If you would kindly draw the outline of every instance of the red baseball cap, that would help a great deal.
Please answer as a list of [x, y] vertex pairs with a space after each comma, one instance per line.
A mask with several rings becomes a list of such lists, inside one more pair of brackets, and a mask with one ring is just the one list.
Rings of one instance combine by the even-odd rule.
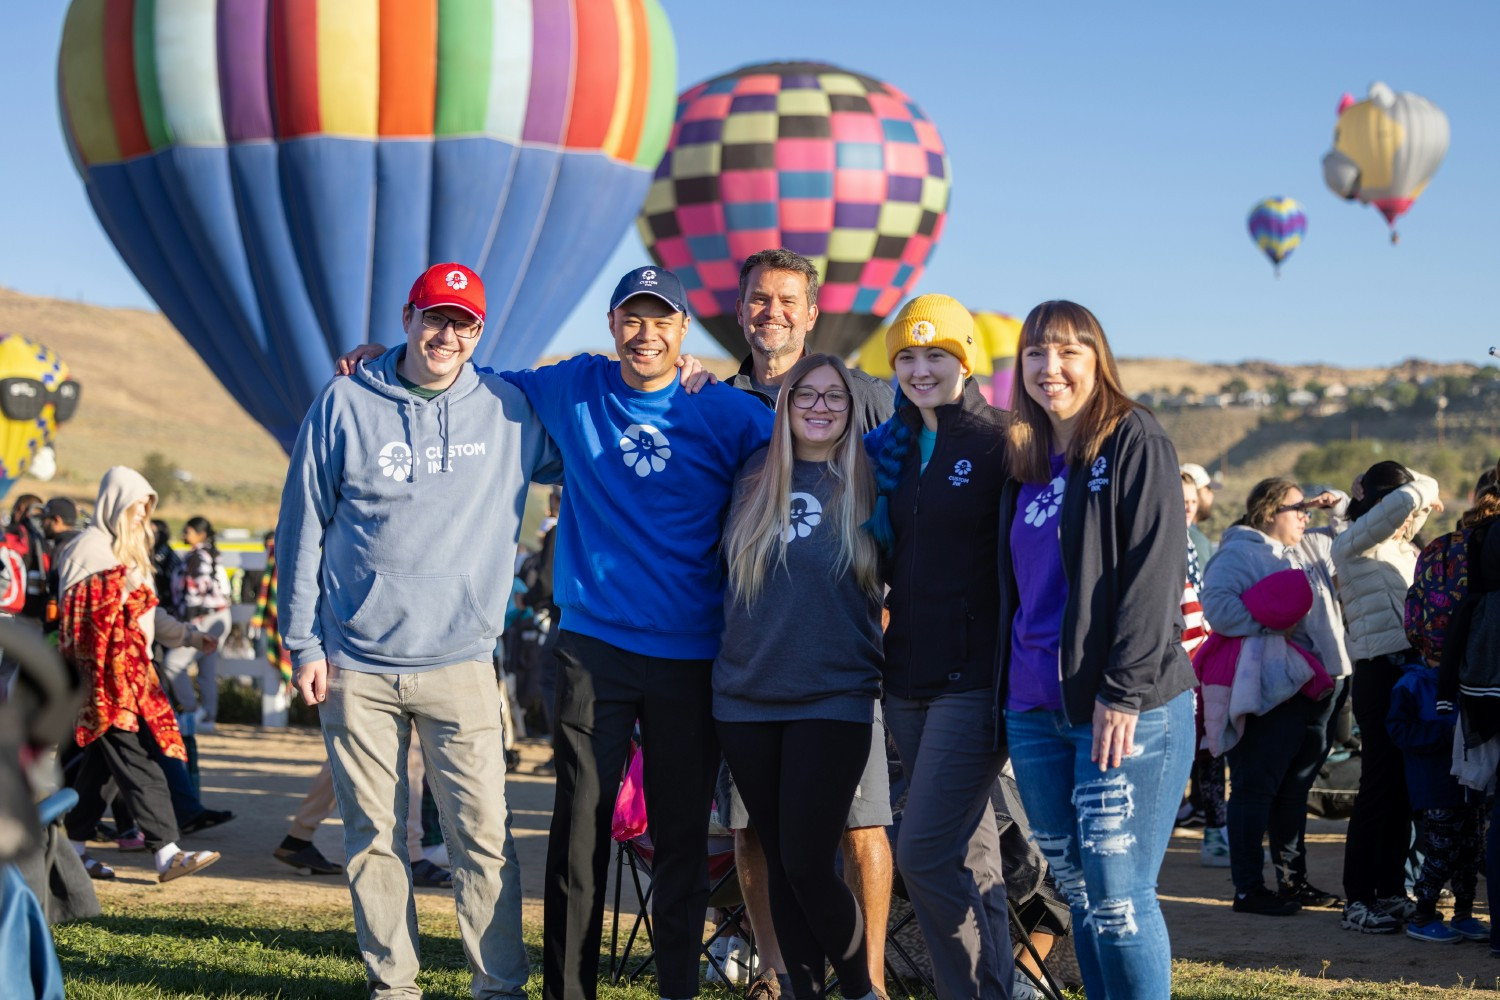
[[440, 306], [453, 306], [464, 310], [483, 323], [485, 316], [485, 294], [482, 279], [475, 271], [459, 263], [449, 262], [431, 265], [414, 283], [409, 294], [409, 302], [416, 308], [423, 311]]

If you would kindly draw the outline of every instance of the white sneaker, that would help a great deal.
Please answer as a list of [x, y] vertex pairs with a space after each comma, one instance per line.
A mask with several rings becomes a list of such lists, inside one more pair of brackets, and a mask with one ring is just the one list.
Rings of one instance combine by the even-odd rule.
[[738, 937], [730, 937], [728, 951], [725, 961], [725, 969], [731, 983], [737, 986], [749, 985], [758, 972], [758, 956], [752, 959], [752, 949], [748, 942]]
[[1229, 848], [1227, 842], [1227, 830], [1223, 827], [1214, 828], [1206, 827], [1203, 833], [1203, 842], [1200, 852], [1200, 864], [1205, 867], [1216, 868], [1227, 868], [1231, 865]]
[[[721, 936], [713, 941], [708, 948], [709, 953], [727, 972], [730, 943], [729, 937]], [[709, 961], [705, 978], [707, 983], [722, 983], [727, 981], [714, 963]]]

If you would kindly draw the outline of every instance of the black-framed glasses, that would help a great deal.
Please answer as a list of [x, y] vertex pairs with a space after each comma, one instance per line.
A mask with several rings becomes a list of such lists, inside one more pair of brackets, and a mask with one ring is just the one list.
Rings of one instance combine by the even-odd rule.
[[851, 395], [844, 389], [832, 389], [821, 392], [810, 387], [799, 387], [792, 390], [790, 398], [792, 404], [800, 409], [809, 410], [815, 407], [818, 401], [822, 400], [826, 409], [832, 412], [842, 412], [848, 410]]
[[463, 339], [473, 339], [479, 335], [482, 325], [481, 321], [454, 319], [431, 310], [424, 310], [422, 320], [424, 329], [436, 333], [451, 325], [456, 335]]
[[45, 406], [50, 403], [54, 406], [54, 418], [59, 424], [68, 420], [75, 414], [81, 391], [79, 383], [69, 380], [50, 388], [37, 379], [20, 377], [0, 378], [0, 413], [10, 420], [29, 421], [39, 418]]
[[1276, 514], [1280, 514], [1290, 512], [1295, 512], [1307, 517], [1311, 516], [1306, 500], [1295, 504], [1282, 505], [1276, 509]]

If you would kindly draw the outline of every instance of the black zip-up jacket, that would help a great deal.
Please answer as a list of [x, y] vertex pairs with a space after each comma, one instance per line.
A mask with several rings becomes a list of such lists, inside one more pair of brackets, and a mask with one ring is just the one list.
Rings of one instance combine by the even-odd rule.
[[885, 635], [885, 691], [906, 698], [925, 698], [993, 687], [997, 674], [997, 608], [1002, 584], [996, 570], [998, 527], [996, 512], [1008, 469], [1004, 450], [1008, 414], [989, 405], [971, 378], [958, 402], [939, 408], [935, 449], [924, 473], [920, 470], [920, 410], [908, 403], [895, 414], [911, 431], [910, 445], [889, 507], [896, 545], [886, 564], [890, 623]]
[[[1070, 467], [1058, 526], [1068, 593], [1062, 628], [1059, 665], [1065, 715], [1073, 725], [1090, 723], [1096, 700], [1116, 709], [1135, 714], [1162, 706], [1196, 684], [1190, 662], [1181, 645], [1186, 554], [1179, 461], [1172, 443], [1150, 412], [1137, 408], [1123, 418], [1091, 466]], [[1003, 710], [1007, 698], [1010, 640], [1018, 600], [1008, 539], [1022, 483], [1012, 478], [1006, 484], [1000, 505], [999, 546], [1002, 579], [1000, 657], [1005, 670], [997, 687], [997, 710]]]
[[[868, 434], [892, 415], [894, 391], [889, 383], [856, 369], [849, 369], [851, 397], [851, 411], [854, 418], [853, 430], [860, 435]], [[753, 358], [747, 356], [736, 374], [727, 381], [730, 386], [753, 394], [774, 408], [774, 401], [770, 396], [756, 388], [753, 377]]]

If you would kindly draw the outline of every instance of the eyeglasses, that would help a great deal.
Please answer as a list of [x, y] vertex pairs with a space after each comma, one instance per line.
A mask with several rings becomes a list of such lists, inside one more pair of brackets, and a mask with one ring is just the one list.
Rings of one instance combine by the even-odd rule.
[[482, 323], [476, 320], [460, 320], [451, 318], [430, 310], [423, 311], [422, 321], [424, 329], [433, 332], [440, 332], [446, 327], [451, 325], [456, 335], [463, 339], [473, 339], [479, 335]]
[[810, 387], [800, 387], [793, 390], [790, 398], [793, 405], [801, 409], [809, 410], [815, 407], [818, 401], [822, 401], [827, 410], [834, 412], [842, 412], [848, 410], [851, 395], [843, 389], [832, 389], [820, 392]]
[[55, 387], [49, 388], [40, 381], [32, 378], [13, 377], [0, 379], [0, 410], [6, 418], [19, 421], [30, 421], [39, 418], [45, 406], [50, 403], [54, 406], [54, 418], [59, 423], [69, 420], [75, 413], [79, 399], [81, 388], [77, 382], [68, 380]]
[[1281, 506], [1276, 509], [1276, 514], [1280, 514], [1290, 512], [1295, 512], [1304, 517], [1310, 518], [1311, 514], [1305, 505], [1305, 501], [1294, 504], [1290, 504]]

